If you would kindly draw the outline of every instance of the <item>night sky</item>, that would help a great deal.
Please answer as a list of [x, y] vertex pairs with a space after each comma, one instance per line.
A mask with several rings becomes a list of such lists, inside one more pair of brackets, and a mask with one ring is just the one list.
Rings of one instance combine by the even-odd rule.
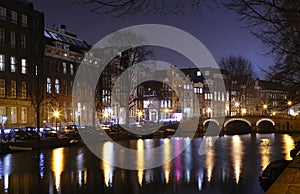
[[[58, 27], [62, 24], [66, 25], [68, 31], [77, 34], [79, 38], [83, 39], [92, 46], [95, 43], [105, 36], [115, 31], [132, 25], [153, 23], [173, 26], [183, 30], [191, 34], [200, 40], [208, 49], [218, 63], [222, 57], [226, 57], [230, 54], [243, 56], [252, 62], [255, 68], [256, 73], [260, 78], [264, 78], [264, 74], [260, 71], [258, 67], [266, 68], [274, 63], [272, 57], [264, 54], [267, 50], [267, 47], [261, 43], [261, 41], [250, 35], [244, 24], [239, 20], [235, 14], [220, 5], [216, 8], [205, 7], [200, 10], [202, 14], [197, 14], [187, 13], [183, 16], [151, 16], [137, 17], [129, 16], [125, 18], [117, 20], [108, 15], [92, 13], [87, 7], [81, 7], [72, 3], [72, 0], [29, 0], [34, 3], [34, 8], [39, 11], [44, 12], [45, 18], [45, 26], [50, 29], [54, 24]], [[181, 63], [185, 63], [183, 59]]]

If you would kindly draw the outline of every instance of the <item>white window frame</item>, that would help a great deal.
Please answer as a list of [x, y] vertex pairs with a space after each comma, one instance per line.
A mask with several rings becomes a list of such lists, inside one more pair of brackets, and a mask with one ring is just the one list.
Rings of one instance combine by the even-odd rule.
[[66, 62], [64, 62], [62, 63], [63, 69], [63, 74], [66, 74], [67, 72], [67, 66]]
[[4, 54], [0, 54], [0, 71], [5, 71], [5, 55]]
[[4, 79], [0, 79], [0, 97], [5, 97], [5, 90], [6, 92], [5, 87], [5, 80]]
[[11, 86], [10, 84], [11, 88], [11, 96], [10, 94], [11, 98], [16, 98], [16, 90], [17, 84], [15, 80], [11, 80]]
[[72, 64], [70, 64], [70, 74], [73, 75], [74, 73], [74, 65]]
[[16, 57], [15, 56], [11, 56], [10, 59], [11, 72], [16, 72]]
[[15, 48], [16, 44], [16, 33], [13, 31], [11, 31], [10, 34], [10, 46], [13, 48]]
[[[0, 117], [2, 115], [6, 115], [6, 107], [1, 106], [0, 109]], [[0, 119], [0, 123], [2, 124], [2, 119]]]
[[21, 24], [23, 27], [27, 27], [28, 23], [28, 19], [27, 15], [22, 14], [21, 17]]
[[27, 97], [27, 87], [26, 82], [21, 82], [21, 97], [22, 99], [26, 99]]
[[22, 107], [21, 110], [21, 123], [27, 123], [27, 107]]
[[11, 11], [11, 22], [13, 23], [17, 23], [18, 15], [16, 11], [12, 10]]
[[21, 37], [21, 47], [22, 49], [26, 49], [26, 35], [22, 34]]
[[60, 87], [59, 83], [59, 79], [55, 79], [55, 93], [58, 94], [59, 94]]
[[47, 81], [47, 85], [46, 89], [47, 93], [51, 93], [51, 78], [48, 77], [46, 81]]
[[11, 107], [10, 110], [10, 115], [11, 123], [17, 123], [17, 107]]
[[21, 72], [22, 74], [26, 74], [27, 72], [27, 63], [26, 59], [22, 58], [21, 61]]
[[0, 7], [0, 19], [5, 20], [6, 20], [6, 8], [2, 7]]

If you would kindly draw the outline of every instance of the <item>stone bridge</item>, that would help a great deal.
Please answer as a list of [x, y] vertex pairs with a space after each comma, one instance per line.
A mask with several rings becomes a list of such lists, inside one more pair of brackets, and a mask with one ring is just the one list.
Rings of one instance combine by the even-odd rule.
[[273, 132], [277, 131], [284, 132], [291, 132], [300, 131], [300, 118], [293, 116], [275, 116], [271, 117], [259, 116], [246, 116], [244, 117], [236, 117], [214, 118], [208, 118], [200, 120], [199, 127], [206, 131], [208, 127], [217, 127], [221, 128], [225, 132], [239, 133], [258, 132]]

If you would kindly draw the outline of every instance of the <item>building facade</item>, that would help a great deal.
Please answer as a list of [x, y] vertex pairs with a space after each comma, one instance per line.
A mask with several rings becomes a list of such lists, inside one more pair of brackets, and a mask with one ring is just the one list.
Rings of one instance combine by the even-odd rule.
[[44, 21], [44, 14], [33, 9], [33, 4], [17, 0], [1, 0], [0, 3], [0, 116], [4, 115], [8, 118], [4, 127], [21, 127], [31, 125], [35, 125], [36, 115], [29, 94], [30, 94], [29, 89], [36, 73], [37, 68], [43, 64], [44, 43], [43, 39]]
[[[45, 47], [44, 58], [44, 64], [40, 71], [44, 84], [44, 90], [45, 94], [41, 115], [43, 125], [54, 126], [57, 122], [61, 125], [75, 124], [79, 119], [82, 123], [90, 119], [87, 111], [83, 114], [83, 110], [90, 110], [85, 104], [78, 104], [78, 109], [72, 108], [72, 95], [86, 96], [87, 83], [79, 83], [75, 86], [74, 85], [74, 79], [78, 68], [86, 53], [90, 47], [84, 40], [77, 38], [77, 36], [67, 31], [65, 25], [62, 25], [58, 28], [44, 30]], [[81, 94], [72, 94], [73, 88], [74, 87], [79, 87], [81, 89], [75, 90]], [[54, 115], [54, 111], [59, 113], [58, 118]]]

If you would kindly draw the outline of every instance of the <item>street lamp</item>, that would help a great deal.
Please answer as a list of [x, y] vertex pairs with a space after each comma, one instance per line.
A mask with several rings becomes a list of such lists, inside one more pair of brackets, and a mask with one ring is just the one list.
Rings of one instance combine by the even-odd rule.
[[237, 110], [239, 116], [240, 112], [239, 108], [240, 104], [239, 102], [235, 102], [235, 106]]
[[265, 114], [267, 113], [268, 105], [266, 104], [264, 104], [263, 107]]
[[138, 111], [137, 116], [138, 114], [138, 120], [140, 123], [141, 116], [142, 118], [143, 112], [142, 111]]
[[58, 130], [57, 127], [59, 115], [59, 112], [58, 111], [54, 111], [54, 113], [53, 114], [56, 119], [56, 130]]
[[292, 105], [292, 101], [289, 100], [287, 103], [289, 107], [290, 106]]
[[2, 123], [1, 134], [1, 143], [2, 141], [2, 137], [4, 137], [4, 127], [5, 123], [7, 120], [7, 116], [3, 114], [2, 113], [1, 119]]

